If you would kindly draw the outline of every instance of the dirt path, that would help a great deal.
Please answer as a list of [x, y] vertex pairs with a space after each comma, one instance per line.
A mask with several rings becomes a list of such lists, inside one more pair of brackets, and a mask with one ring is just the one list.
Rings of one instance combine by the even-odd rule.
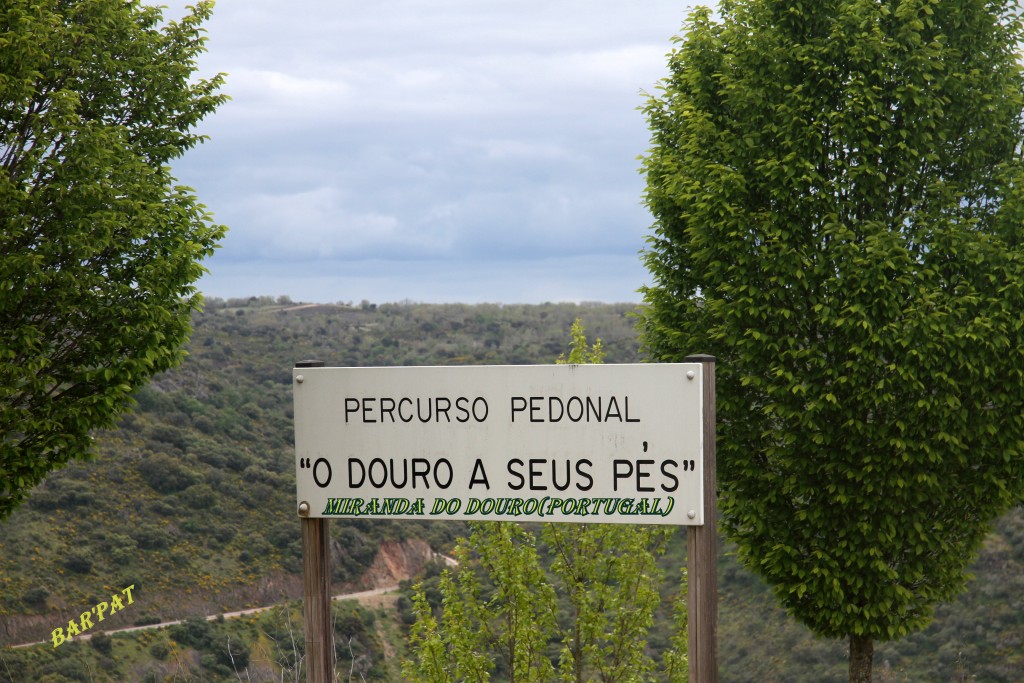
[[[397, 599], [398, 584], [362, 591], [332, 596], [332, 600], [357, 600], [365, 607], [375, 608], [382, 607], [393, 607]], [[151, 629], [164, 628], [182, 623], [183, 619], [152, 624], [102, 631], [107, 634], [126, 633]], [[206, 620], [211, 621], [222, 617], [226, 619], [234, 618], [257, 613], [273, 608], [279, 603], [266, 606], [205, 616]], [[453, 567], [459, 565], [455, 559], [439, 553], [432, 553], [434, 557], [442, 559], [448, 567]], [[51, 643], [50, 639], [5, 646], [12, 648], [18, 648]], [[86, 633], [66, 639], [86, 641], [94, 634]], [[396, 580], [399, 575], [392, 571], [390, 581]]]
[[306, 304], [301, 304], [279, 309], [281, 313], [282, 312], [288, 312], [306, 309], [318, 307], [324, 304], [310, 303]]
[[[394, 601], [398, 597], [389, 595], [397, 591], [400, 586], [394, 585], [358, 592], [336, 595], [331, 600], [355, 600], [368, 607], [378, 607]], [[111, 630], [102, 632], [108, 635], [154, 629], [164, 628], [182, 623], [183, 619], [152, 624]], [[212, 621], [222, 617], [226, 619], [235, 618], [261, 612], [277, 606], [276, 604], [267, 606], [205, 616], [206, 621]], [[6, 646], [12, 648], [19, 648], [50, 643], [51, 641], [45, 640]], [[87, 633], [66, 639], [69, 641], [73, 640], [86, 641], [95, 634]]]

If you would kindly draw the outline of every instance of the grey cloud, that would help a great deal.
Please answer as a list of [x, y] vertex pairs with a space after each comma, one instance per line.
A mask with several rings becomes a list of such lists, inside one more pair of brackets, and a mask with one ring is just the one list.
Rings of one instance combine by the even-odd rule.
[[[203, 281], [210, 289], [274, 281], [280, 290], [255, 292], [334, 301], [333, 287], [379, 287], [403, 299], [428, 290], [458, 301], [492, 291], [485, 300], [633, 299], [645, 276], [637, 256], [650, 220], [641, 204], [642, 183], [636, 157], [647, 148], [648, 136], [637, 108], [664, 70], [664, 55], [688, 8], [663, 0], [645, 2], [529, 0], [383, 0], [377, 3], [313, 0], [282, 5], [264, 0], [219, 0], [209, 27], [209, 53], [201, 64], [204, 72], [227, 71], [231, 102], [202, 125], [212, 140], [183, 159], [174, 171], [232, 231], [209, 266], [214, 272]], [[458, 290], [481, 278], [493, 280], [493, 286]], [[164, 15], [174, 17], [184, 2], [173, 2]]]

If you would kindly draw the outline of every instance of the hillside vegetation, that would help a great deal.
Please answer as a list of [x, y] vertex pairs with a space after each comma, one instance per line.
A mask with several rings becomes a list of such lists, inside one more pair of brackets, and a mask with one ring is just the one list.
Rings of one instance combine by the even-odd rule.
[[[55, 629], [130, 585], [135, 600], [88, 633], [275, 603], [301, 597], [299, 527], [295, 512], [291, 411], [291, 368], [297, 360], [316, 358], [332, 366], [550, 363], [568, 349], [570, 324], [579, 316], [591, 337], [603, 338], [608, 364], [641, 361], [628, 305], [548, 304], [534, 306], [385, 304], [302, 305], [283, 299], [213, 300], [197, 315], [187, 361], [137, 394], [137, 409], [122, 419], [119, 430], [96, 434], [97, 457], [52, 474], [0, 528], [0, 645], [49, 639]], [[302, 640], [287, 638], [290, 611], [262, 618], [190, 626], [28, 648], [0, 650], [0, 683], [30, 681], [234, 681], [243, 670], [242, 680], [278, 680], [301, 657]], [[999, 522], [974, 567], [976, 579], [957, 601], [941, 608], [934, 624], [921, 634], [878, 648], [879, 681], [1024, 681], [1024, 515], [1019, 508]], [[763, 585], [725, 555], [720, 562], [722, 601], [720, 640], [723, 681], [839, 681], [845, 676], [842, 645], [815, 640], [778, 610]], [[460, 524], [355, 520], [331, 524], [335, 587], [356, 584], [384, 540], [423, 539], [437, 550], [447, 549], [462, 529]], [[394, 680], [402, 639], [394, 615], [345, 607], [339, 614], [336, 645], [347, 672], [358, 658], [365, 680]], [[682, 560], [683, 534], [679, 534], [666, 561], [668, 597]], [[650, 641], [657, 648], [668, 639], [663, 627]], [[253, 664], [238, 668], [245, 650]]]

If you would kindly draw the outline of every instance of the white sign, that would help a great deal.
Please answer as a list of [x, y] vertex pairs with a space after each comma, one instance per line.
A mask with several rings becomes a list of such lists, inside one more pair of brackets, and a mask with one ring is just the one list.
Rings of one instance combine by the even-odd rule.
[[702, 365], [672, 364], [332, 368], [296, 368], [293, 374], [297, 493], [300, 514], [311, 517], [350, 517], [703, 525]]

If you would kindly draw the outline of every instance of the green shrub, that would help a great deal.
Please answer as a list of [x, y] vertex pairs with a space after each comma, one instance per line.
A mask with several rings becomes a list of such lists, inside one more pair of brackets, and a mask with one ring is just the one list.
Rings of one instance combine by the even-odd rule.
[[87, 574], [92, 570], [93, 564], [92, 558], [85, 551], [75, 551], [63, 560], [62, 565], [70, 571], [79, 574]]
[[113, 640], [110, 635], [103, 632], [99, 632], [89, 638], [89, 645], [102, 654], [109, 656], [112, 652], [113, 644]]
[[166, 660], [170, 653], [170, 647], [165, 641], [157, 641], [150, 646], [149, 651], [152, 656], [158, 660], [162, 661]]
[[37, 586], [28, 589], [22, 597], [22, 602], [27, 606], [37, 610], [43, 610], [46, 606], [46, 601], [49, 596], [49, 591], [41, 586]]
[[163, 453], [153, 453], [144, 459], [139, 465], [139, 472], [145, 482], [157, 492], [166, 494], [184, 490], [199, 481], [198, 475], [181, 464], [179, 459]]
[[191, 617], [170, 628], [170, 635], [177, 643], [199, 650], [207, 650], [213, 638], [213, 627], [207, 620], [197, 617]]

